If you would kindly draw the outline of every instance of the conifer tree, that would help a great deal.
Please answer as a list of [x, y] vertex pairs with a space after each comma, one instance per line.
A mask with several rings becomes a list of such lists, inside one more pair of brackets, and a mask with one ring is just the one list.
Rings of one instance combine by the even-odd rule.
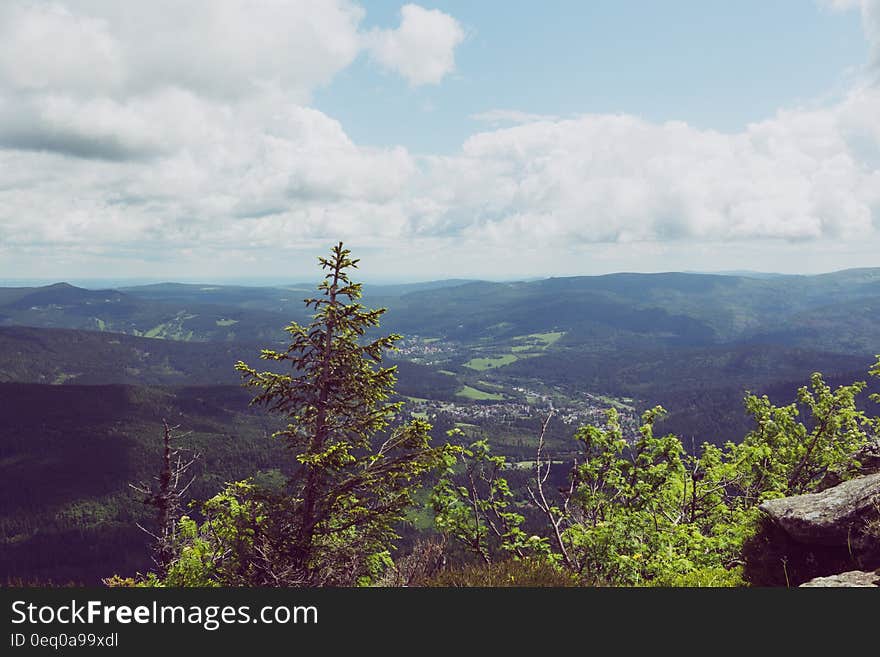
[[327, 258], [318, 258], [326, 274], [318, 289], [321, 294], [304, 301], [315, 313], [308, 327], [294, 322], [285, 328], [291, 340], [285, 351], [263, 350], [260, 358], [287, 366], [262, 372], [242, 362], [236, 363], [245, 385], [258, 391], [251, 403], [285, 416], [288, 426], [274, 435], [285, 441], [295, 461], [294, 473], [281, 493], [260, 490], [251, 482], [236, 482], [205, 505], [206, 522], [198, 529], [188, 518], [189, 546], [166, 582], [173, 585], [201, 585], [208, 584], [278, 586], [350, 585], [375, 578], [390, 561], [397, 535], [395, 529], [427, 472], [449, 463], [451, 447], [431, 448], [428, 423], [420, 420], [394, 425], [401, 404], [389, 402], [396, 379], [394, 367], [382, 367], [383, 356], [401, 336], [371, 336], [386, 309], [367, 309], [359, 303], [361, 285], [352, 281], [348, 273], [359, 263], [340, 242]]

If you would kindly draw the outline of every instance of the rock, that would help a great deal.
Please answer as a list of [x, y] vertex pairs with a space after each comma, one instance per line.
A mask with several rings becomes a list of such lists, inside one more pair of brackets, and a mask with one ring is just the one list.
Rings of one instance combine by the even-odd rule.
[[765, 514], [756, 533], [743, 545], [744, 571], [747, 580], [756, 586], [796, 586], [812, 580], [832, 578], [825, 583], [809, 584], [813, 586], [844, 586], [843, 581], [852, 581], [854, 572], [866, 572], [880, 567], [880, 473], [863, 475], [819, 492], [767, 501], [759, 507]]
[[[759, 508], [764, 512], [795, 541], [813, 545], [838, 546], [852, 546], [853, 542], [861, 537], [869, 523], [880, 521], [880, 472], [855, 478], [821, 492], [771, 500], [763, 503]], [[863, 546], [875, 550], [877, 546]]]
[[880, 565], [854, 558], [847, 545], [834, 546], [812, 545], [795, 541], [777, 524], [769, 516], [764, 515], [755, 534], [747, 539], [743, 546], [743, 577], [754, 586], [788, 587], [796, 586], [813, 579], [853, 570], [869, 570]]
[[800, 587], [880, 587], [880, 573], [876, 572], [856, 571], [850, 571], [835, 575], [815, 578], [800, 585]]

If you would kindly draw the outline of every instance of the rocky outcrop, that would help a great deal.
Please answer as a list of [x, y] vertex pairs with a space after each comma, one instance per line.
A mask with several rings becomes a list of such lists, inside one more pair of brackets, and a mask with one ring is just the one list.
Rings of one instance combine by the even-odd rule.
[[803, 587], [880, 587], [880, 573], [876, 572], [858, 571], [850, 571], [835, 575], [815, 578], [799, 586]]
[[860, 476], [819, 492], [766, 501], [759, 507], [765, 515], [759, 530], [744, 546], [744, 572], [747, 580], [757, 586], [796, 586], [817, 578], [838, 577], [843, 581], [853, 579], [851, 573], [858, 571], [866, 572], [880, 567], [880, 472]]
[[794, 540], [803, 543], [831, 546], [852, 544], [854, 537], [861, 535], [870, 522], [880, 520], [880, 472], [855, 478], [821, 492], [771, 500], [764, 503], [759, 507]]

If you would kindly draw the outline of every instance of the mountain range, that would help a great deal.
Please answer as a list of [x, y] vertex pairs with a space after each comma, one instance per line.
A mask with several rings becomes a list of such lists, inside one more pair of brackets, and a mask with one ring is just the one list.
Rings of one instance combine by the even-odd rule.
[[[401, 333], [400, 351], [391, 357], [398, 368], [398, 392], [411, 412], [432, 413], [438, 439], [453, 425], [485, 435], [512, 458], [524, 458], [533, 447], [532, 417], [515, 426], [499, 424], [493, 406], [551, 403], [575, 407], [603, 399], [635, 413], [660, 402], [670, 411], [661, 426], [695, 442], [737, 440], [750, 428], [741, 403], [746, 390], [768, 394], [778, 403], [789, 403], [813, 371], [823, 371], [831, 382], [863, 380], [880, 347], [880, 268], [850, 270], [814, 276], [673, 273], [639, 274], [630, 273], [511, 282], [456, 280], [364, 287], [364, 305], [387, 308], [380, 331]], [[233, 366], [238, 359], [257, 364], [260, 348], [284, 346], [286, 324], [310, 321], [303, 300], [315, 293], [313, 284], [263, 287], [166, 283], [97, 291], [60, 283], [41, 287], [0, 288], [0, 532], [0, 579], [69, 580], [94, 583], [102, 574], [147, 567], [146, 538], [132, 523], [144, 518], [145, 508], [135, 502], [127, 483], [149, 479], [157, 467], [163, 417], [191, 434], [190, 447], [204, 454], [193, 496], [203, 499], [226, 480], [252, 475], [283, 480], [284, 455], [269, 437], [279, 421], [250, 406]], [[559, 423], [553, 435], [559, 446], [575, 429]]]

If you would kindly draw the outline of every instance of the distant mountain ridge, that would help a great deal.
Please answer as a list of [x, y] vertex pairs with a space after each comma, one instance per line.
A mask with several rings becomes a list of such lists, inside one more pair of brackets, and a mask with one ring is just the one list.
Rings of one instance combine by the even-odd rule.
[[[628, 273], [542, 279], [537, 281], [501, 283], [455, 280], [410, 285], [365, 287], [364, 304], [389, 307], [384, 324], [402, 333], [465, 341], [481, 338], [496, 339], [549, 330], [565, 330], [568, 344], [582, 338], [592, 344], [608, 331], [625, 340], [714, 344], [737, 340], [777, 342], [790, 336], [796, 345], [847, 351], [880, 343], [880, 330], [874, 330], [871, 317], [880, 302], [880, 268], [846, 270], [829, 274], [759, 278], [716, 274], [662, 273], [648, 274]], [[0, 288], [0, 327], [17, 325], [107, 331], [188, 341], [275, 341], [284, 339], [280, 329], [290, 321], [308, 320], [302, 301], [313, 292], [308, 286], [256, 287], [165, 283], [114, 290], [87, 290], [63, 283], [39, 288]], [[829, 318], [843, 330], [828, 335]]]
[[0, 288], [0, 326], [23, 326], [103, 331], [184, 341], [224, 341], [259, 340], [275, 342], [283, 338], [282, 328], [290, 319], [287, 315], [257, 308], [250, 309], [236, 306], [211, 304], [207, 296], [199, 303], [169, 300], [159, 301], [116, 290], [89, 290], [61, 283], [37, 288]]
[[[820, 275], [761, 279], [719, 275], [671, 273], [651, 274], [622, 273], [591, 277], [552, 278], [528, 283], [473, 283], [426, 293], [405, 295], [392, 304], [388, 319], [398, 331], [424, 333], [427, 324], [434, 327], [435, 334], [457, 337], [500, 337], [544, 330], [566, 330], [568, 343], [580, 336], [608, 330], [641, 339], [692, 341], [704, 344], [756, 339], [758, 335], [792, 329], [791, 322], [820, 310], [826, 316], [840, 306], [839, 322], [843, 325], [856, 320], [869, 334], [853, 342], [844, 335], [843, 351], [872, 341], [880, 345], [880, 328], [876, 331], [865, 322], [876, 299], [880, 299], [880, 269], [860, 269]], [[810, 339], [811, 345], [836, 350], [837, 336], [829, 335], [822, 340]], [[852, 302], [866, 300], [866, 309], [853, 312]]]

